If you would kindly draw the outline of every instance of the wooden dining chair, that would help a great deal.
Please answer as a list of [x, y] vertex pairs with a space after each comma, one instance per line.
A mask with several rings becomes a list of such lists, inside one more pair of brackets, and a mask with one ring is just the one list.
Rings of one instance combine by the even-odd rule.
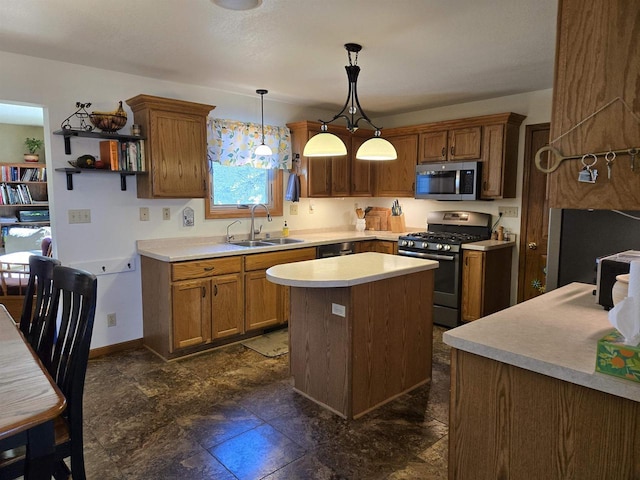
[[52, 304], [52, 284], [54, 267], [59, 266], [61, 261], [45, 256], [34, 255], [29, 258], [29, 276], [19, 325], [22, 332], [36, 353], [42, 358], [50, 357], [50, 351], [39, 355], [43, 347], [51, 347], [53, 338], [46, 341], [43, 337], [46, 318]]
[[[82, 422], [83, 418], [82, 403], [85, 377], [95, 314], [97, 286], [97, 278], [92, 274], [85, 271], [59, 265], [54, 267], [50, 307], [46, 317], [42, 340], [51, 342], [50, 347], [44, 347], [44, 351], [50, 352], [42, 360], [54, 380], [66, 398], [67, 408], [54, 422], [56, 446], [55, 451], [55, 469], [53, 474], [56, 479], [68, 479], [70, 474], [74, 480], [85, 480], [86, 476], [84, 467]], [[24, 455], [18, 459], [0, 455], [0, 479], [4, 480], [22, 475], [24, 468]], [[69, 456], [71, 461], [71, 471], [63, 460]]]

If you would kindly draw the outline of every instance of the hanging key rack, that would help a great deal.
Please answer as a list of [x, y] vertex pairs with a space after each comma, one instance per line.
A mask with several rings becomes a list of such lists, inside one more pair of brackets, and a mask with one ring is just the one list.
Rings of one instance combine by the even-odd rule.
[[[640, 147], [632, 147], [624, 149], [611, 150], [595, 153], [590, 153], [575, 155], [564, 156], [561, 151], [550, 145], [540, 148], [536, 153], [535, 158], [535, 164], [537, 169], [544, 173], [551, 173], [558, 169], [561, 163], [566, 160], [583, 160], [585, 156], [594, 157], [597, 162], [597, 157], [602, 157], [607, 161], [607, 165], [610, 169], [612, 162], [611, 157], [615, 158], [616, 155], [623, 154], [629, 155], [630, 159], [630, 169], [635, 172], [635, 158], [640, 152]], [[550, 142], [550, 144], [553, 144], [579, 127], [587, 121], [618, 101], [622, 103], [636, 121], [640, 124], [640, 118], [620, 96], [612, 100], [585, 118]], [[542, 165], [542, 156], [545, 152], [549, 152], [549, 155], [546, 167]]]

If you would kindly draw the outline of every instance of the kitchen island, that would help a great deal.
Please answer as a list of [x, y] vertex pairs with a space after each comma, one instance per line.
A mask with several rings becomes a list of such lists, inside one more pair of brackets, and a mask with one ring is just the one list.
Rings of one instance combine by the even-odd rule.
[[445, 333], [442, 339], [452, 347], [451, 368], [451, 393], [449, 439], [449, 479], [483, 479], [507, 478], [511, 480], [539, 478], [550, 479], [623, 479], [640, 478], [640, 384], [595, 372], [597, 341], [613, 329], [605, 311], [594, 301], [592, 285], [574, 283]]
[[352, 255], [305, 261], [271, 267], [267, 271], [267, 279], [275, 283], [291, 287], [289, 328], [290, 336], [290, 363], [296, 391], [345, 418], [356, 418], [431, 379], [433, 270], [439, 265], [434, 261], [371, 252]]

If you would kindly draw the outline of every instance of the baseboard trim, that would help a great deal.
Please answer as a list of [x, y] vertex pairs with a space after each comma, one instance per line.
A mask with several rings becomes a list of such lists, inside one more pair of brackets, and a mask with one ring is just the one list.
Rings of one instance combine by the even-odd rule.
[[118, 352], [131, 349], [142, 348], [143, 346], [143, 338], [133, 340], [89, 350], [89, 357], [91, 359], [96, 358], [101, 356]]

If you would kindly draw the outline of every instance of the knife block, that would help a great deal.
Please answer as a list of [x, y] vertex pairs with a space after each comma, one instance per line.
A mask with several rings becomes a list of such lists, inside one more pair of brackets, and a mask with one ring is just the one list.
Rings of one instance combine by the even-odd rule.
[[405, 232], [406, 230], [405, 219], [404, 214], [397, 216], [390, 216], [389, 219], [391, 230], [392, 232], [397, 233]]

